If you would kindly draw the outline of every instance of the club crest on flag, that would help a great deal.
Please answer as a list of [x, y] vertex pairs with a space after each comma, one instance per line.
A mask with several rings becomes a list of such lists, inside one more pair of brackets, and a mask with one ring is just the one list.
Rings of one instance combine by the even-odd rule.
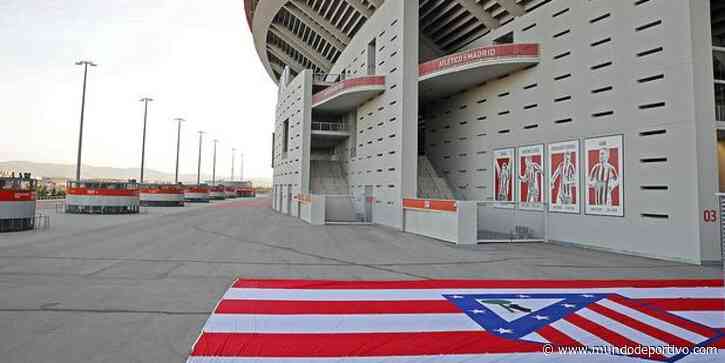
[[706, 345], [724, 335], [719, 331], [656, 308], [641, 304], [616, 294], [579, 293], [523, 294], [456, 294], [443, 296], [489, 333], [508, 340], [534, 342], [556, 346], [593, 347], [666, 347], [670, 346], [689, 349], [662, 355], [654, 355], [646, 357], [653, 360], [673, 362], [687, 356], [693, 347]]

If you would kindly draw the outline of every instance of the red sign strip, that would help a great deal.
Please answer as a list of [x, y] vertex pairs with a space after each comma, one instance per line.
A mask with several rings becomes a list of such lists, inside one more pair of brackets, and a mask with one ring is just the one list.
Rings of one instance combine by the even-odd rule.
[[4, 190], [0, 192], [0, 201], [5, 202], [11, 201], [12, 202], [32, 201], [36, 200], [35, 192], [25, 191], [10, 191]]
[[505, 57], [535, 57], [539, 55], [539, 44], [507, 44], [505, 45], [497, 45], [473, 49], [439, 58], [419, 65], [419, 75], [424, 76], [438, 71], [480, 61]]
[[385, 76], [370, 76], [368, 77], [362, 77], [351, 79], [341, 81], [313, 95], [312, 104], [317, 104], [353, 87], [384, 85], [385, 83]]
[[190, 187], [185, 190], [186, 193], [209, 193], [209, 188], [203, 187]]
[[141, 189], [141, 193], [148, 194], [184, 194], [184, 192], [182, 188], [174, 187], [160, 187], [158, 188], [153, 188]]
[[423, 209], [436, 211], [440, 211], [453, 212], [457, 211], [457, 205], [456, 201], [452, 200], [435, 200], [413, 199], [403, 199], [403, 207], [411, 209]]
[[119, 189], [100, 189], [78, 188], [68, 188], [66, 192], [68, 195], [83, 196], [103, 196], [126, 197], [139, 197], [139, 190]]

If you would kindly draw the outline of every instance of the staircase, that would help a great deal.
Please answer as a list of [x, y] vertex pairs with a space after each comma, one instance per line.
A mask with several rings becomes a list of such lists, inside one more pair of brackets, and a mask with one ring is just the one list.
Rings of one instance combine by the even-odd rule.
[[455, 199], [454, 195], [452, 191], [444, 177], [440, 176], [433, 166], [429, 159], [425, 156], [418, 156], [418, 176], [417, 180], [418, 194], [418, 198], [429, 199], [440, 199], [451, 200]]
[[321, 160], [311, 160], [310, 181], [311, 194], [338, 195], [346, 195], [350, 193], [350, 190], [346, 178], [343, 173], [343, 169], [341, 163], [337, 161]]

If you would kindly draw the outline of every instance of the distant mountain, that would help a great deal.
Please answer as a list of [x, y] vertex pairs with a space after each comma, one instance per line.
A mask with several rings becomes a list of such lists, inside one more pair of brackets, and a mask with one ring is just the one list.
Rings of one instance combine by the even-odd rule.
[[[24, 161], [9, 161], [5, 162], [0, 162], [0, 171], [30, 172], [35, 177], [44, 177], [58, 179], [72, 179], [75, 175], [75, 165], [69, 164], [47, 163], [40, 163]], [[94, 179], [98, 178], [109, 179], [138, 179], [140, 173], [139, 168], [125, 168], [103, 167], [84, 165], [82, 167], [83, 178]], [[145, 171], [145, 180], [149, 181], [168, 182], [173, 182], [175, 175], [147, 168]], [[272, 182], [272, 178], [262, 177], [257, 177], [250, 180], [257, 186], [271, 186]], [[196, 175], [185, 174], [179, 176], [181, 182], [196, 182]], [[211, 175], [202, 175], [203, 180], [211, 179]]]

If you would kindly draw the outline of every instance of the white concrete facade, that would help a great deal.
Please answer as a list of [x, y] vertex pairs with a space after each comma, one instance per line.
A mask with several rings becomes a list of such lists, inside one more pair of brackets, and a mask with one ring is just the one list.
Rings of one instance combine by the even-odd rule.
[[[454, 189], [455, 198], [464, 202], [494, 199], [493, 155], [495, 150], [549, 144], [578, 139], [582, 155], [587, 139], [622, 134], [622, 216], [587, 215], [584, 155], [579, 157], [581, 183], [576, 192], [581, 202], [579, 213], [547, 213], [547, 237], [554, 241], [631, 254], [692, 263], [708, 263], [720, 260], [717, 223], [702, 217], [715, 208], [714, 194], [719, 191], [717, 141], [717, 128], [725, 128], [725, 123], [716, 121], [713, 76], [711, 21], [710, 1], [696, 0], [669, 1], [657, 0], [594, 1], [566, 0], [505, 2], [507, 7], [466, 0], [441, 1], [447, 9], [476, 16], [488, 29], [456, 47], [454, 53], [504, 43], [539, 45], [538, 63], [452, 94], [422, 102], [419, 92], [419, 64], [453, 53], [443, 33], [464, 31], [450, 24], [436, 28], [426, 1], [346, 1], [368, 17], [352, 31], [353, 15], [348, 20], [324, 17], [309, 26], [320, 31], [320, 42], [345, 46], [339, 52], [320, 46], [327, 62], [299, 44], [300, 53], [289, 52], [284, 72], [275, 61], [284, 61], [278, 44], [268, 43], [267, 34], [275, 24], [274, 15], [324, 5], [324, 0], [260, 1], [253, 14], [251, 25], [260, 56], [270, 75], [280, 82], [274, 145], [274, 208], [282, 213], [309, 218], [309, 207], [300, 212], [298, 196], [310, 195], [311, 158], [335, 161], [342, 165], [351, 196], [373, 191], [372, 222], [403, 229], [403, 199], [417, 197], [418, 154], [424, 154]], [[339, 115], [316, 112], [311, 101], [321, 86], [312, 74], [320, 72], [350, 79], [373, 75], [385, 77], [385, 91]], [[333, 118], [346, 124], [350, 137], [321, 146], [310, 125]], [[544, 211], [521, 211], [537, 221]], [[423, 217], [420, 228], [429, 228], [428, 214]], [[287, 135], [287, 153], [283, 152], [283, 135]], [[285, 82], [290, 72], [298, 75]], [[441, 230], [439, 236], [452, 234]]]

